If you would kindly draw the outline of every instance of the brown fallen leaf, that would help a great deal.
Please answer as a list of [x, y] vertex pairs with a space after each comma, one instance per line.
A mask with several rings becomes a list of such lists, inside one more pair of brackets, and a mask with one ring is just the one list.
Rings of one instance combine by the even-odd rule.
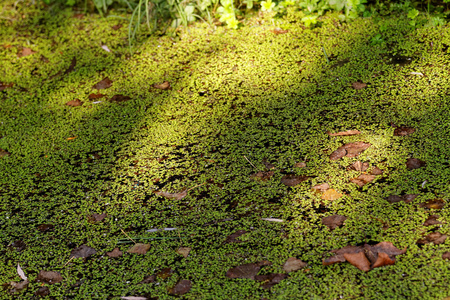
[[333, 201], [338, 199], [344, 195], [333, 189], [328, 189], [322, 194], [321, 198], [322, 200]]
[[145, 276], [143, 280], [139, 283], [142, 284], [146, 284], [155, 282], [156, 278], [156, 276], [154, 275], [148, 275], [150, 276]]
[[96, 93], [93, 93], [89, 94], [88, 99], [90, 100], [97, 99], [107, 96], [105, 95], [100, 93], [94, 94]]
[[397, 127], [394, 131], [394, 136], [405, 136], [414, 133], [416, 129], [411, 127]]
[[361, 271], [368, 272], [370, 269], [370, 263], [369, 261], [363, 252], [359, 252], [355, 253], [345, 253], [343, 254], [345, 259], [354, 266], [361, 270]]
[[337, 160], [345, 156], [346, 156], [347, 152], [345, 148], [343, 147], [339, 147], [339, 148], [332, 152], [329, 158], [331, 159], [329, 160]]
[[37, 53], [32, 50], [32, 49], [24, 47], [17, 55], [19, 58], [31, 55], [35, 53]]
[[0, 158], [2, 158], [10, 155], [11, 154], [7, 151], [3, 149], [0, 149]]
[[345, 156], [351, 158], [356, 157], [371, 146], [371, 144], [369, 143], [359, 142], [355, 142], [353, 143], [349, 143], [344, 145], [340, 147], [336, 150], [330, 155], [330, 160], [337, 160]]
[[283, 265], [283, 270], [288, 273], [291, 272], [296, 271], [307, 266], [307, 264], [301, 260], [294, 257], [291, 257], [287, 259], [287, 260]]
[[424, 237], [423, 239], [419, 239], [416, 243], [420, 245], [422, 245], [432, 243], [436, 245], [443, 244], [445, 241], [447, 237], [447, 235], [442, 234], [438, 232], [432, 232]]
[[166, 198], [171, 199], [180, 200], [187, 196], [187, 189], [183, 191], [178, 193], [170, 193], [162, 191], [154, 191], [154, 193], [160, 196], [162, 196]]
[[350, 136], [360, 134], [361, 132], [357, 130], [348, 130], [346, 131], [339, 132], [335, 133], [331, 133], [329, 130], [327, 133], [328, 135], [333, 137], [336, 136]]
[[44, 232], [51, 231], [54, 229], [54, 225], [50, 224], [42, 224], [37, 227], [37, 228], [40, 232]]
[[264, 266], [270, 265], [272, 264], [268, 261], [259, 261], [261, 262], [254, 263], [250, 263], [238, 266], [231, 268], [227, 271], [226, 276], [229, 278], [245, 278], [254, 280], [261, 267]]
[[413, 158], [409, 158], [406, 163], [407, 168], [410, 170], [419, 169], [417, 168], [425, 167], [427, 163], [419, 159]]
[[108, 88], [112, 86], [113, 81], [112, 81], [107, 77], [106, 77], [93, 86], [93, 89], [98, 89], [96, 90], [104, 89]]
[[288, 275], [287, 274], [273, 273], [272, 274], [262, 275], [257, 275], [255, 276], [255, 280], [259, 281], [263, 281], [261, 287], [265, 289], [269, 289], [280, 282], [284, 279], [288, 277]]
[[282, 183], [287, 186], [295, 186], [309, 179], [311, 177], [307, 176], [304, 176], [292, 174], [287, 174], [289, 175], [286, 175], [281, 178], [281, 183]]
[[357, 184], [360, 187], [364, 186], [365, 184], [369, 183], [375, 179], [376, 177], [375, 175], [363, 174], [362, 174], [356, 178], [350, 180], [350, 182]]
[[51, 284], [60, 283], [63, 279], [60, 273], [55, 271], [45, 271], [41, 270], [38, 274], [36, 280], [39, 282], [43, 282], [47, 284]]
[[36, 296], [44, 297], [50, 294], [50, 291], [48, 287], [47, 286], [43, 286], [43, 287], [38, 288], [35, 293]]
[[434, 209], [438, 210], [443, 208], [445, 206], [446, 202], [442, 199], [431, 199], [424, 203], [421, 203], [419, 206], [423, 208]]
[[75, 15], [74, 13], [73, 18], [80, 19], [80, 20], [84, 18], [84, 14], [80, 13], [76, 14]]
[[76, 258], [86, 258], [96, 253], [96, 250], [93, 248], [85, 245], [81, 245], [81, 246], [71, 251], [71, 256], [75, 257]]
[[354, 163], [350, 166], [350, 170], [351, 169], [355, 170], [359, 172], [363, 172], [367, 170], [369, 166], [369, 164], [367, 163], [363, 163], [360, 161], [358, 161]]
[[354, 82], [353, 84], [352, 82], [352, 87], [357, 90], [359, 90], [367, 87], [367, 84], [359, 82]]
[[7, 88], [9, 88], [13, 86], [15, 84], [13, 83], [8, 83], [10, 84], [0, 82], [0, 91], [2, 91], [6, 89]]
[[375, 268], [390, 265], [394, 265], [395, 263], [395, 259], [391, 259], [388, 254], [387, 254], [383, 252], [379, 252], [378, 255], [378, 257], [374, 264], [373, 263], [372, 268]]
[[442, 259], [450, 259], [450, 252], [446, 252], [442, 255]]
[[430, 215], [424, 223], [423, 225], [426, 226], [428, 226], [441, 224], [443, 223], [437, 220], [440, 217], [437, 215]]
[[157, 273], [157, 277], [158, 277], [164, 280], [165, 279], [169, 278], [173, 275], [173, 271], [172, 268], [168, 267], [163, 269]]
[[324, 184], [319, 184], [312, 187], [312, 189], [317, 191], [324, 192], [330, 188], [330, 185], [327, 183], [322, 183]]
[[114, 250], [110, 252], [106, 252], [106, 254], [108, 257], [115, 258], [119, 257], [123, 255], [123, 252], [119, 250], [120, 249], [116, 247], [116, 248], [112, 249]]
[[345, 262], [346, 260], [344, 256], [345, 253], [357, 253], [363, 251], [363, 248], [360, 246], [353, 246], [349, 245], [339, 249], [334, 250], [330, 251], [335, 254], [335, 255], [323, 260], [323, 265], [327, 266], [332, 264], [341, 262]]
[[276, 29], [272, 30], [273, 33], [278, 35], [279, 34], [285, 34], [289, 32], [288, 30], [283, 30], [279, 28], [274, 28]]
[[126, 251], [129, 253], [138, 254], [142, 255], [146, 254], [148, 250], [149, 250], [151, 246], [150, 244], [136, 243], [136, 244], [131, 247], [131, 248]]
[[170, 83], [168, 81], [164, 81], [164, 82], [159, 84], [157, 83], [153, 84], [153, 87], [157, 89], [166, 90], [170, 89], [171, 87]]
[[374, 167], [370, 172], [370, 174], [375, 175], [382, 175], [383, 173], [383, 172], [380, 168], [376, 167]]
[[15, 282], [13, 281], [6, 284], [3, 284], [3, 288], [5, 289], [9, 289], [8, 292], [12, 294], [14, 294], [20, 292], [28, 287], [29, 281], [30, 280], [23, 280], [25, 281]]
[[113, 30], [117, 30], [121, 28], [122, 28], [123, 25], [121, 24], [116, 24], [118, 25], [114, 25], [111, 27]]
[[191, 248], [189, 247], [179, 247], [176, 252], [176, 253], [181, 255], [185, 258], [187, 258], [191, 250]]
[[270, 179], [273, 176], [274, 172], [275, 171], [268, 171], [266, 172], [262, 171], [258, 171], [257, 173], [251, 175], [250, 178], [257, 181], [266, 181]]
[[297, 163], [296, 164], [295, 162], [294, 167], [299, 168], [305, 168], [307, 166], [305, 162], [299, 162]]
[[75, 107], [83, 105], [83, 102], [81, 100], [77, 99], [69, 101], [65, 104], [68, 106]]
[[73, 71], [74, 71], [76, 64], [77, 60], [76, 62], [76, 57], [73, 57], [73, 58], [70, 65], [66, 71], [63, 73], [66, 75]]
[[347, 217], [340, 215], [334, 215], [330, 216], [324, 217], [322, 219], [322, 224], [323, 224], [329, 228], [330, 230], [334, 230], [336, 228], [343, 225], [345, 220], [347, 219]]
[[105, 213], [100, 214], [94, 213], [87, 217], [89, 223], [98, 223], [104, 220], [107, 216], [107, 214]]
[[401, 195], [403, 196], [397, 195], [391, 195], [385, 199], [387, 200], [390, 204], [398, 202], [403, 201], [406, 203], [409, 203], [415, 199], [418, 195], [416, 194], [408, 194], [404, 195]]
[[246, 233], [248, 232], [244, 230], [239, 230], [234, 233], [230, 235], [226, 238], [225, 243], [241, 243], [244, 241], [237, 240], [235, 239]]
[[181, 280], [171, 289], [170, 289], [169, 293], [173, 295], [183, 295], [187, 293], [191, 289], [192, 285], [191, 281], [189, 280]]
[[128, 101], [132, 99], [128, 96], [117, 94], [119, 95], [115, 95], [108, 100], [111, 102], [113, 102], [118, 103]]

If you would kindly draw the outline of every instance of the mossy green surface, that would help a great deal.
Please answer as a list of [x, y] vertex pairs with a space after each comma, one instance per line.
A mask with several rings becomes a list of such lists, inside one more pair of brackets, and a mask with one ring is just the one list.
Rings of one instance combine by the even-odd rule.
[[[0, 159], [0, 284], [19, 280], [16, 269], [18, 262], [31, 281], [27, 289], [13, 295], [3, 290], [1, 298], [30, 299], [41, 284], [35, 281], [40, 270], [61, 272], [64, 281], [50, 286], [49, 299], [118, 299], [122, 296], [149, 295], [163, 299], [173, 298], [167, 291], [182, 279], [190, 279], [193, 286], [184, 299], [442, 299], [449, 296], [450, 261], [442, 259], [442, 254], [450, 250], [450, 239], [441, 244], [417, 245], [416, 241], [432, 231], [449, 234], [449, 229], [450, 79], [450, 27], [411, 27], [404, 16], [381, 20], [362, 18], [350, 23], [340, 23], [335, 15], [321, 16], [319, 28], [305, 29], [294, 11], [281, 20], [288, 33], [276, 34], [272, 23], [255, 18], [237, 31], [198, 23], [181, 30], [177, 38], [140, 35], [133, 55], [129, 55], [126, 21], [89, 15], [79, 20], [71, 10], [59, 11], [7, 2], [0, 23], [0, 82], [15, 84], [0, 92], [0, 147], [11, 154]], [[350, 245], [389, 241], [399, 248], [407, 247], [407, 253], [398, 257], [395, 265], [378, 268], [364, 273], [348, 263], [321, 265], [331, 250]], [[269, 290], [262, 289], [259, 282], [248, 279], [232, 279], [225, 277], [228, 268], [268, 259], [273, 264], [262, 268], [260, 274], [283, 273], [282, 264], [292, 255], [308, 263], [307, 268], [294, 272]], [[347, 169], [357, 159], [384, 170], [383, 174], [361, 188], [349, 181], [361, 173]], [[131, 244], [116, 245], [118, 239], [126, 238], [122, 231], [133, 237], [180, 237], [184, 239], [152, 240], [150, 250], [144, 255], [125, 253]], [[345, 143], [365, 141], [373, 145], [357, 157], [330, 161], [329, 154]], [[310, 187], [326, 182], [345, 196], [333, 201], [322, 200]], [[256, 181], [249, 177], [257, 172], [247, 159], [259, 170], [265, 170], [264, 160], [274, 165], [274, 174], [268, 181]], [[323, 217], [338, 214], [348, 217], [344, 225], [332, 231], [320, 222]], [[84, 243], [98, 251], [87, 259], [78, 258], [69, 261], [71, 251]], [[287, 187], [279, 180], [286, 174], [306, 175], [311, 177], [296, 187]], [[171, 277], [146, 284], [139, 282], [169, 266], [174, 271]], [[418, 193], [412, 203], [387, 203], [386, 196]], [[181, 201], [155, 195], [156, 190], [174, 193], [195, 187]], [[440, 210], [421, 208], [419, 204], [438, 197], [448, 203]], [[415, 127], [415, 133], [404, 137], [394, 136], [394, 125]], [[405, 163], [411, 157], [426, 161], [424, 169], [408, 170]], [[326, 133], [352, 129], [361, 130], [358, 136], [330, 137]], [[238, 243], [225, 243], [226, 237], [238, 230], [247, 230]], [[92, 86], [107, 76], [113, 83], [110, 88], [97, 91]], [[92, 224], [88, 218], [93, 213], [107, 213], [106, 220]], [[438, 215], [442, 225], [422, 226], [431, 214]], [[384, 44], [371, 45], [371, 38], [379, 33], [382, 24]], [[180, 246], [193, 248], [186, 259], [175, 252]], [[125, 254], [115, 259], [105, 255], [118, 246]], [[132, 98], [119, 104], [107, 100], [118, 94]], [[36, 53], [23, 57], [16, 56], [25, 46]], [[52, 224], [54, 229], [43, 233], [37, 229], [40, 224]], [[172, 89], [160, 90], [152, 85], [168, 81]], [[79, 98], [84, 105], [72, 108], [65, 103]], [[149, 229], [170, 227], [178, 230], [147, 233]], [[367, 83], [367, 87], [358, 91], [351, 86], [355, 82]], [[106, 97], [90, 101], [89, 94], [101, 92]], [[265, 221], [261, 218], [283, 218], [283, 223]], [[306, 168], [294, 168], [297, 162], [306, 162]], [[77, 64], [70, 71], [74, 56]], [[18, 248], [18, 240], [26, 245]]]

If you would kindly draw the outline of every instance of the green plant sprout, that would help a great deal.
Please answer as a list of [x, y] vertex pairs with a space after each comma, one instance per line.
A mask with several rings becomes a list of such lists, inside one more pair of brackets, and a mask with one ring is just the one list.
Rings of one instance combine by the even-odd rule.
[[226, 23], [228, 28], [233, 29], [237, 29], [239, 23], [236, 18], [234, 6], [232, 0], [221, 0], [220, 2], [222, 6], [217, 9], [217, 12], [220, 16], [220, 22], [224, 22]]
[[407, 15], [408, 18], [411, 19], [409, 23], [411, 26], [415, 26], [416, 24], [416, 23], [414, 19], [419, 15], [419, 11], [415, 9], [413, 9], [409, 11]]
[[266, 1], [262, 1], [261, 4], [261, 11], [266, 12], [271, 12], [275, 6], [275, 3], [272, 2], [272, 0], [268, 0]]
[[313, 15], [309, 15], [304, 17], [300, 20], [304, 23], [306, 27], [310, 27], [312, 25], [317, 23], [317, 18], [318, 16]]

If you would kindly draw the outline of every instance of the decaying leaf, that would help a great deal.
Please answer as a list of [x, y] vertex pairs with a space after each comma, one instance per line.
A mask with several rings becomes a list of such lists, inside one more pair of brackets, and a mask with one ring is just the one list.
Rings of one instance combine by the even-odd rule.
[[162, 196], [166, 198], [171, 199], [180, 200], [187, 196], [187, 189], [183, 191], [178, 193], [170, 193], [162, 191], [154, 191], [154, 193], [160, 196]]
[[16, 282], [13, 281], [3, 285], [4, 290], [5, 289], [9, 289], [9, 293], [13, 294], [16, 293], [17, 293], [27, 288], [29, 283], [28, 279], [24, 281]]
[[115, 95], [108, 100], [111, 102], [113, 102], [118, 103], [128, 101], [132, 99], [128, 96], [117, 94], [119, 95]]
[[104, 89], [108, 88], [112, 86], [113, 81], [112, 81], [107, 77], [106, 77], [93, 86], [93, 89], [98, 89], [96, 90]]
[[40, 232], [44, 232], [51, 231], [54, 229], [54, 225], [50, 224], [42, 224], [37, 227], [37, 228]]
[[126, 251], [129, 253], [138, 254], [142, 255], [146, 254], [148, 250], [149, 250], [151, 246], [150, 244], [136, 243], [136, 244], [131, 247], [131, 248]]
[[165, 279], [166, 279], [172, 276], [173, 275], [173, 271], [172, 268], [168, 267], [169, 268], [165, 268], [161, 270], [161, 271], [157, 273], [157, 277], [158, 277], [164, 280]]
[[88, 99], [90, 100], [97, 99], [107, 96], [105, 95], [100, 93], [94, 94], [96, 93], [93, 93], [89, 94]]
[[361, 251], [362, 252], [352, 253], [344, 253], [343, 255], [346, 260], [354, 266], [361, 270], [362, 271], [366, 272], [370, 270], [370, 263], [365, 254]]
[[333, 137], [336, 136], [350, 136], [360, 134], [361, 132], [357, 130], [348, 130], [346, 131], [339, 132], [335, 133], [331, 133], [329, 130], [327, 133], [328, 135]]
[[93, 248], [86, 245], [81, 245], [81, 246], [71, 251], [71, 256], [75, 257], [76, 258], [86, 258], [96, 253], [96, 250]]
[[191, 248], [189, 247], [179, 247], [176, 252], [181, 255], [185, 258], [187, 258], [191, 250]]
[[280, 282], [284, 279], [288, 277], [288, 275], [287, 274], [273, 273], [272, 274], [262, 275], [257, 275], [255, 276], [255, 280], [259, 281], [263, 281], [261, 287], [265, 289], [269, 289]]
[[354, 82], [353, 84], [352, 82], [352, 87], [357, 90], [359, 90], [367, 87], [367, 84], [359, 82]]
[[333, 201], [338, 199], [344, 195], [333, 189], [328, 189], [322, 194], [321, 198], [322, 200]]
[[443, 259], [450, 259], [450, 252], [445, 252], [442, 256]]
[[287, 186], [295, 186], [299, 184], [304, 181], [308, 180], [311, 177], [307, 176], [304, 176], [292, 174], [290, 174], [283, 176], [281, 179], [281, 183], [282, 183]]
[[394, 136], [405, 136], [411, 134], [415, 132], [415, 128], [409, 127], [397, 127], [394, 131]]
[[406, 163], [407, 168], [411, 170], [412, 170], [427, 166], [426, 165], [426, 162], [423, 161], [419, 159], [413, 158], [409, 158]]
[[426, 226], [428, 226], [441, 224], [443, 223], [437, 220], [440, 217], [437, 215], [430, 215], [424, 223], [423, 225]]
[[365, 184], [369, 183], [375, 179], [377, 177], [374, 175], [366, 174], [362, 174], [355, 178], [350, 180], [350, 182], [357, 184], [360, 187], [364, 186]]
[[105, 213], [100, 214], [94, 213], [86, 217], [88, 218], [88, 222], [93, 223], [97, 223], [103, 221], [107, 216], [107, 214]]
[[432, 232], [424, 237], [423, 239], [419, 239], [416, 243], [420, 245], [432, 243], [436, 245], [444, 243], [447, 237], [447, 235], [442, 234], [438, 232]]
[[73, 57], [73, 58], [69, 67], [64, 73], [66, 75], [73, 71], [74, 71], [76, 65], [77, 59], [76, 61], [76, 57]]
[[183, 295], [187, 293], [191, 289], [192, 285], [190, 280], [180, 280], [169, 292], [170, 294], [177, 295]]
[[155, 282], [156, 278], [156, 276], [154, 275], [148, 275], [150, 276], [145, 276], [143, 280], [139, 283], [142, 284], [146, 284]]
[[7, 151], [3, 149], [0, 149], [0, 158], [2, 158], [10, 155], [11, 154]]
[[344, 147], [340, 147], [333, 152], [332, 152], [330, 156], [330, 160], [337, 160], [345, 156], [346, 156], [347, 152], [345, 148]]
[[290, 32], [287, 30], [283, 30], [279, 28], [275, 28], [273, 31], [274, 34], [284, 34]]
[[295, 162], [294, 167], [299, 168], [305, 168], [307, 166], [305, 162], [299, 162], [297, 163], [296, 164]]
[[0, 91], [2, 91], [6, 89], [7, 88], [9, 88], [13, 86], [15, 84], [13, 83], [9, 83], [9, 84], [1, 82], [0, 83]]
[[401, 195], [403, 196], [397, 195], [391, 195], [385, 199], [387, 200], [390, 204], [398, 202], [403, 201], [406, 203], [409, 203], [415, 199], [418, 195], [416, 194], [408, 194], [404, 195]]
[[117, 248], [112, 249], [114, 250], [110, 252], [106, 252], [106, 254], [109, 258], [110, 257], [114, 258], [122, 256], [123, 252], [118, 249], [120, 248], [115, 247]]
[[334, 230], [336, 228], [343, 225], [345, 220], [347, 219], [347, 217], [340, 215], [334, 215], [330, 216], [324, 217], [322, 219], [322, 224], [323, 224], [329, 228], [330, 230]]
[[231, 268], [227, 271], [226, 276], [229, 278], [245, 278], [254, 280], [261, 267], [264, 266], [270, 265], [272, 264], [268, 261], [263, 261], [255, 263], [250, 263]]
[[287, 259], [283, 266], [283, 270], [288, 273], [291, 272], [296, 271], [307, 266], [307, 264], [301, 260], [294, 257], [291, 257]]
[[168, 81], [164, 81], [164, 82], [159, 84], [157, 83], [156, 83], [152, 86], [157, 89], [166, 90], [170, 89], [171, 87], [170, 83]]
[[55, 271], [45, 271], [41, 270], [38, 274], [37, 279], [35, 279], [39, 282], [43, 282], [47, 284], [51, 284], [60, 283], [62, 280], [63, 279], [60, 273]]
[[369, 143], [359, 142], [355, 142], [353, 143], [349, 143], [344, 145], [340, 147], [336, 150], [330, 155], [330, 160], [337, 160], [345, 156], [351, 158], [356, 157], [371, 146], [371, 144]]
[[257, 173], [251, 175], [250, 178], [257, 181], [266, 181], [270, 179], [273, 176], [274, 172], [275, 171], [268, 171], [266, 172], [262, 171], [258, 171]]
[[422, 203], [418, 206], [425, 208], [431, 209], [435, 209], [437, 210], [441, 209], [445, 206], [446, 202], [442, 199], [431, 199], [424, 203]]
[[77, 99], [69, 101], [65, 104], [68, 106], [75, 107], [83, 105], [83, 102], [81, 100]]
[[44, 297], [50, 294], [50, 290], [49, 290], [48, 286], [44, 286], [39, 288], [38, 288], [35, 293], [36, 296]]
[[370, 174], [375, 175], [381, 175], [383, 174], [383, 170], [382, 170], [379, 168], [378, 167], [374, 167], [370, 172]]
[[331, 186], [327, 183], [323, 183], [323, 184], [316, 185], [312, 187], [312, 189], [318, 191], [323, 192], [327, 191], [330, 187]]
[[17, 55], [19, 58], [31, 55], [35, 53], [36, 53], [36, 52], [29, 48], [25, 47], [22, 48], [22, 49]]
[[383, 252], [380, 252], [379, 251], [377, 260], [375, 262], [372, 267], [373, 268], [389, 265], [391, 265], [395, 264], [395, 259], [391, 259], [388, 254]]
[[369, 164], [367, 163], [363, 163], [360, 161], [358, 161], [354, 163], [350, 166], [350, 170], [351, 169], [355, 170], [359, 172], [363, 172], [367, 170], [369, 166]]
[[246, 233], [248, 232], [244, 230], [239, 230], [234, 233], [230, 235], [226, 238], [225, 243], [241, 243], [244, 241], [237, 240], [235, 239]]
[[26, 244], [22, 240], [18, 240], [11, 243], [12, 248], [13, 247], [16, 248], [17, 251], [21, 251], [25, 249], [26, 248]]

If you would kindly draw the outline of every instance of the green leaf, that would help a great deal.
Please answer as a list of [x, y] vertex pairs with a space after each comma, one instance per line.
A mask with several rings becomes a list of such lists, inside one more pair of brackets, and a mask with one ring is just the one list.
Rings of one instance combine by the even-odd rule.
[[411, 19], [412, 20], [418, 16], [419, 15], [419, 11], [415, 9], [413, 9], [409, 11], [407, 17]]

